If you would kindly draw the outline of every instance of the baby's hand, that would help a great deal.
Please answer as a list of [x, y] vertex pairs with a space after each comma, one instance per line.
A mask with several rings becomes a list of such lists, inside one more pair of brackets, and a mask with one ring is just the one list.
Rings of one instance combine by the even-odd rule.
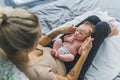
[[56, 50], [55, 49], [51, 49], [51, 54], [56, 57], [58, 57], [58, 54]]

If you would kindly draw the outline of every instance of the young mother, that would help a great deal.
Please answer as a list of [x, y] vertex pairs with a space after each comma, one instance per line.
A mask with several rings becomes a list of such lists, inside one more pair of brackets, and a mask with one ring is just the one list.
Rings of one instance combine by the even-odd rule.
[[[79, 74], [80, 70], [80, 68], [86, 57], [86, 52], [87, 54], [90, 48], [87, 46], [88, 49], [85, 51], [85, 45], [83, 48], [83, 54], [84, 54], [83, 58], [79, 59], [80, 65], [78, 62], [77, 67], [79, 68], [73, 68], [73, 70], [68, 74], [66, 74], [66, 69], [64, 63], [59, 60], [51, 55], [50, 52], [51, 48], [47, 47], [43, 47], [41, 46], [45, 46], [53, 39], [58, 35], [62, 33], [65, 34], [72, 33], [74, 32], [76, 28], [72, 26], [70, 27], [57, 28], [52, 31], [47, 35], [43, 37], [41, 35], [41, 27], [36, 16], [30, 12], [26, 10], [18, 8], [17, 8], [6, 14], [2, 12], [0, 12], [0, 48], [6, 53], [8, 58], [23, 72], [24, 72], [27, 77], [31, 80], [76, 80]], [[89, 39], [87, 43], [85, 43], [86, 45], [90, 43], [91, 41], [91, 39]], [[38, 45], [39, 42], [42, 45]], [[74, 70], [77, 69], [76, 71]]]

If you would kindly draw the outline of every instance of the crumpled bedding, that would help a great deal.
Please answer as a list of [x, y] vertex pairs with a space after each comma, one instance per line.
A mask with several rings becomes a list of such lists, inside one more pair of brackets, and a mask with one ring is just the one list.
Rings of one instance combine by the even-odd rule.
[[[95, 10], [93, 9], [99, 8], [103, 10], [103, 11], [107, 11], [110, 16], [114, 17], [118, 20], [120, 21], [120, 14], [117, 13], [120, 13], [120, 6], [118, 2], [120, 1], [118, 0], [109, 0], [111, 1], [107, 0], [53, 0], [53, 2], [47, 3], [43, 5], [42, 5], [39, 3], [36, 5], [28, 9], [31, 11], [35, 13], [38, 17], [39, 18], [42, 25], [42, 27], [43, 33], [47, 33], [48, 32], [52, 29], [61, 25], [73, 19], [77, 16], [81, 15], [87, 12], [88, 11]], [[45, 2], [47, 0], [43, 1]]]

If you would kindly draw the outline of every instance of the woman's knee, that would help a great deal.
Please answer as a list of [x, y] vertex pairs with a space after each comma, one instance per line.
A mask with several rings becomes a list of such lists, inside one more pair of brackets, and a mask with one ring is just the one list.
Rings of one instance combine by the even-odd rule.
[[107, 36], [111, 31], [110, 27], [108, 23], [104, 21], [101, 22], [98, 22], [96, 25], [96, 26], [95, 30], [99, 32], [105, 33]]
[[84, 23], [85, 21], [89, 21], [91, 24], [95, 25], [99, 22], [101, 21], [98, 16], [94, 15], [90, 16], [88, 16], [88, 17], [78, 24], [75, 26], [77, 27]]
[[94, 15], [88, 17], [88, 21], [95, 25], [99, 22], [101, 22], [100, 18], [98, 16]]
[[106, 29], [110, 28], [109, 24], [107, 22], [103, 21], [99, 22], [96, 24], [96, 30], [97, 28], [101, 29], [104, 28], [102, 29]]
[[99, 17], [95, 15], [91, 15], [93, 16], [91, 16], [87, 17], [93, 20], [96, 20], [101, 21]]

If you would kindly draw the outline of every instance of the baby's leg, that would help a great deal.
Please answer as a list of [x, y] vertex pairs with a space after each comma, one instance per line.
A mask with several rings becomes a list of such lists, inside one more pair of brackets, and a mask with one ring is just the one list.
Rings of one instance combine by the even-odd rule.
[[56, 50], [54, 48], [53, 50], [52, 48], [51, 53], [53, 56], [57, 57], [57, 53], [58, 54]]

